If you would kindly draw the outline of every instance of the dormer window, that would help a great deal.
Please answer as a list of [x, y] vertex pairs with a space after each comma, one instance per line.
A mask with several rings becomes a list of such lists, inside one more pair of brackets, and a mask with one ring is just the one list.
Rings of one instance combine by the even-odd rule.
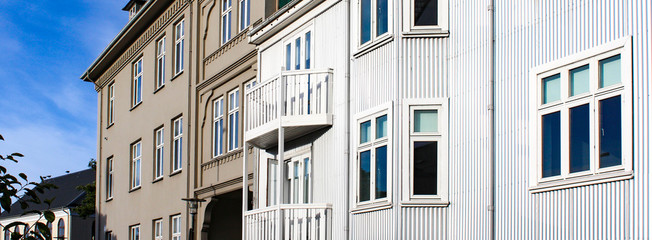
[[125, 6], [122, 10], [130, 12], [129, 13], [129, 20], [133, 19], [144, 5], [147, 1], [145, 0], [130, 0]]

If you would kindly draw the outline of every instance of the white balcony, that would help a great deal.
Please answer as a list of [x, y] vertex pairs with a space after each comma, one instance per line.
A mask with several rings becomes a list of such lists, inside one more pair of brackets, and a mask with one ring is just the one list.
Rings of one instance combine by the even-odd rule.
[[[245, 240], [267, 240], [276, 239], [299, 240], [331, 240], [331, 225], [332, 207], [328, 204], [284, 204], [275, 206], [249, 211], [244, 214]], [[277, 233], [281, 231], [280, 235]]]
[[333, 76], [332, 69], [324, 70], [310, 70], [284, 71], [279, 75], [269, 80], [265, 81], [246, 91], [245, 96], [245, 141], [259, 148], [268, 148], [274, 146], [278, 143], [278, 129], [283, 126], [284, 132], [284, 139], [288, 141], [332, 125], [332, 86]]

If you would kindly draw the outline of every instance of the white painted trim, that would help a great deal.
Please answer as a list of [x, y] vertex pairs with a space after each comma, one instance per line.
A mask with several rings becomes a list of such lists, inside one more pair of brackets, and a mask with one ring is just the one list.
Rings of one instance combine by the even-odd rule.
[[448, 36], [449, 6], [448, 0], [437, 0], [437, 17], [438, 25], [428, 26], [414, 26], [414, 0], [402, 0], [402, 5], [407, 7], [403, 7], [403, 35], [411, 35], [415, 34], [420, 35], [425, 34], [431, 36], [442, 37], [446, 37]]

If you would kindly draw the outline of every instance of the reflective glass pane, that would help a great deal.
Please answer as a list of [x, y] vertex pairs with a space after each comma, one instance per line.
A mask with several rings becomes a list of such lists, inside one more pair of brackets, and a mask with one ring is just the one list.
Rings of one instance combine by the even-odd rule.
[[376, 36], [380, 36], [388, 31], [388, 0], [376, 0]]
[[387, 197], [387, 146], [383, 146], [376, 149], [376, 167], [375, 178], [376, 182], [375, 191], [375, 198], [378, 199]]
[[414, 132], [438, 132], [438, 110], [414, 110]]
[[301, 62], [301, 57], [300, 59], [301, 51], [301, 38], [297, 38], [295, 41], [295, 69], [297, 70], [301, 68], [300, 66]]
[[311, 55], [310, 57], [311, 41], [311, 32], [307, 32], [305, 35], [305, 69], [310, 69], [311, 65], [310, 66]]
[[548, 103], [560, 100], [560, 95], [561, 89], [560, 91], [561, 83], [560, 74], [557, 74], [552, 76], [544, 78], [543, 81], [543, 104]]
[[542, 176], [545, 177], [560, 175], [561, 155], [561, 147], [560, 112], [556, 112], [541, 116], [542, 117]]
[[599, 61], [600, 81], [600, 88], [620, 83], [621, 81], [621, 58], [620, 54], [615, 56], [611, 57]]
[[590, 81], [589, 76], [589, 65], [585, 65], [570, 71], [570, 95], [573, 96], [584, 93], [589, 92], [589, 85]]
[[291, 44], [287, 44], [286, 47], [286, 57], [285, 70], [291, 70]]
[[413, 181], [413, 195], [437, 195], [437, 158], [438, 156], [437, 141], [423, 141], [421, 142], [414, 142], [413, 147], [413, 174], [414, 172]]
[[361, 16], [360, 23], [361, 24], [360, 29], [360, 36], [361, 44], [363, 44], [371, 40], [371, 24], [372, 20], [371, 15], [371, 0], [361, 0], [361, 8], [360, 12]]
[[382, 138], [387, 136], [387, 115], [383, 115], [383, 116], [376, 118], [376, 139]]
[[303, 161], [303, 168], [304, 166], [303, 173], [304, 173], [303, 178], [303, 203], [309, 203], [309, 197], [310, 177], [310, 165], [309, 158], [304, 158]]
[[371, 200], [370, 199], [371, 174], [371, 151], [365, 151], [360, 153], [359, 180], [359, 202]]
[[280, 9], [289, 3], [292, 0], [278, 0], [278, 9]]
[[437, 17], [437, 0], [414, 0], [414, 26], [421, 26], [436, 25], [438, 24]]
[[360, 124], [360, 143], [365, 143], [371, 140], [371, 121], [367, 121]]
[[602, 100], [599, 103], [599, 120], [600, 152], [600, 168], [621, 165], [622, 161], [622, 130], [621, 107], [621, 96], [617, 96]]
[[570, 129], [569, 133], [570, 141], [569, 145], [570, 151], [570, 159], [569, 168], [571, 173], [589, 170], [590, 168], [590, 111], [589, 104], [585, 104], [577, 107], [571, 108], [569, 112], [570, 123]]

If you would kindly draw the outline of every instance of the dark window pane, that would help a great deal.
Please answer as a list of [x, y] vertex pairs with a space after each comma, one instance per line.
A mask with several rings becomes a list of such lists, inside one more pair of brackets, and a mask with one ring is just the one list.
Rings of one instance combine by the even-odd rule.
[[437, 142], [433, 141], [428, 142], [414, 142], [413, 151], [414, 151], [413, 168], [414, 175], [413, 184], [413, 193], [416, 195], [437, 195]]
[[311, 55], [310, 57], [311, 41], [311, 32], [307, 32], [305, 35], [305, 69], [310, 69], [310, 61]]
[[600, 133], [599, 131], [600, 139], [600, 168], [621, 165], [622, 155], [622, 132], [621, 109], [621, 96], [617, 96], [599, 101], [599, 121]]
[[283, 7], [291, 1], [292, 0], [278, 0], [278, 9], [282, 8]]
[[370, 200], [370, 184], [371, 180], [370, 176], [371, 172], [371, 151], [365, 151], [360, 153], [359, 182], [359, 202]]
[[437, 17], [437, 0], [414, 0], [414, 22], [415, 26], [421, 26], [436, 25], [438, 24]]
[[579, 106], [570, 109], [570, 163], [569, 165], [571, 173], [576, 172], [585, 171], [590, 169], [590, 111], [589, 104]]
[[388, 31], [388, 0], [376, 0], [377, 7], [376, 12], [376, 36], [380, 36]]
[[361, 44], [363, 44], [369, 41], [370, 41], [371, 37], [371, 0], [361, 0], [361, 18], [360, 20], [361, 24], [360, 29]]
[[387, 197], [387, 146], [383, 146], [376, 149], [376, 171], [375, 175], [376, 181], [376, 199], [383, 198]]
[[545, 177], [560, 175], [561, 155], [560, 147], [561, 143], [560, 130], [560, 112], [555, 112], [542, 116], [542, 176]]
[[291, 70], [291, 44], [287, 44], [286, 47], [286, 57], [285, 70]]

